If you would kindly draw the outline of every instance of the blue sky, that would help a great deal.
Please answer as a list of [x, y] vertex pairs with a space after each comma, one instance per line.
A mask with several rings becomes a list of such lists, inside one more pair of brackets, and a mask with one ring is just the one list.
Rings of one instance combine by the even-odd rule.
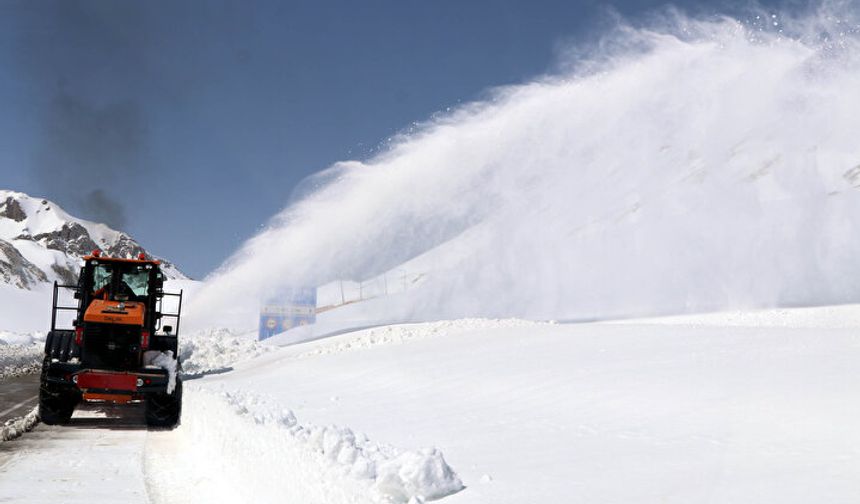
[[[489, 87], [523, 82], [554, 69], [564, 48], [596, 39], [612, 22], [614, 11], [635, 23], [666, 4], [654, 1], [556, 1], [416, 0], [312, 2], [236, 1], [0, 1], [0, 186], [52, 199], [79, 217], [105, 221], [130, 233], [155, 253], [170, 259], [195, 278], [206, 275], [288, 202], [292, 190], [303, 178], [339, 160], [366, 159], [382, 148], [390, 135], [445, 108], [482, 97]], [[698, 15], [739, 12], [744, 4], [687, 1], [674, 4]], [[802, 6], [801, 2], [762, 2], [769, 8]]]

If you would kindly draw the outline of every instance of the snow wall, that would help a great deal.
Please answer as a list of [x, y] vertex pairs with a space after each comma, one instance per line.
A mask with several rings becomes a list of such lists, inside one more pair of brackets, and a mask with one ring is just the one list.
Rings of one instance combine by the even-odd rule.
[[320, 285], [336, 279], [366, 280], [410, 260], [427, 268], [426, 280], [415, 290], [373, 302], [376, 311], [396, 319], [423, 320], [467, 316], [513, 316], [542, 319], [597, 318], [744, 307], [854, 302], [860, 299], [860, 38], [853, 8], [822, 5], [803, 15], [756, 13], [745, 19], [694, 19], [672, 11], [643, 28], [621, 22], [589, 48], [575, 47], [562, 72], [526, 84], [492, 90], [488, 98], [434, 118], [400, 137], [386, 151], [369, 160], [342, 162], [306, 182], [302, 196], [273, 218], [266, 229], [243, 245], [207, 282], [190, 307], [197, 320], [254, 324], [260, 296], [286, 285]]

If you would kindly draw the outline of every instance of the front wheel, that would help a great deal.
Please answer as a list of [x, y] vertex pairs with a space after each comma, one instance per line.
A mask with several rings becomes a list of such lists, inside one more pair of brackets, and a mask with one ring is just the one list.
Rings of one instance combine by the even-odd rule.
[[172, 394], [162, 393], [149, 395], [146, 399], [145, 404], [145, 416], [147, 425], [154, 427], [160, 427], [173, 428], [178, 424], [181, 416], [182, 388], [182, 380], [177, 376], [174, 390]]
[[80, 393], [76, 390], [48, 383], [47, 378], [48, 367], [50, 366], [50, 358], [46, 357], [43, 363], [43, 367], [40, 381], [39, 402], [39, 415], [42, 422], [48, 425], [66, 424], [70, 419], [76, 406], [80, 400]]

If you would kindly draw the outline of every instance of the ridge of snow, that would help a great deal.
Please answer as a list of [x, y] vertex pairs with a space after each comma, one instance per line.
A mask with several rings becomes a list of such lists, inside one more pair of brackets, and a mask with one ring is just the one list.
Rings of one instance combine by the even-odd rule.
[[[224, 501], [224, 491], [229, 495], [241, 488], [241, 500], [255, 502], [293, 499], [297, 502], [334, 504], [359, 502], [387, 504], [414, 502], [440, 498], [457, 492], [465, 487], [438, 449], [406, 450], [370, 441], [367, 437], [348, 428], [300, 423], [292, 411], [263, 396], [239, 390], [208, 390], [200, 386], [191, 386], [184, 398], [182, 425], [161, 442], [188, 444], [180, 450], [173, 450], [171, 455], [158, 454], [156, 450], [147, 450], [145, 463], [148, 473], [156, 482], [156, 501], [182, 500], [188, 490], [169, 483], [170, 472], [190, 470], [201, 479], [215, 479], [197, 487], [204, 487]], [[220, 464], [230, 466], [230, 470], [221, 470]], [[219, 455], [210, 453], [214, 447]]]
[[[539, 322], [512, 318], [506, 319], [467, 318], [423, 323], [390, 325], [347, 333], [342, 336], [331, 338], [327, 338], [308, 344], [309, 349], [296, 355], [297, 359], [355, 351], [385, 345], [397, 345], [430, 338], [471, 331], [480, 330], [537, 326], [552, 324], [552, 322]], [[279, 344], [281, 335], [265, 340], [266, 344]], [[289, 330], [285, 336], [289, 336]]]
[[25, 416], [8, 420], [0, 429], [0, 442], [8, 441], [16, 438], [29, 431], [38, 424], [39, 420], [38, 407], [35, 407], [28, 413]]

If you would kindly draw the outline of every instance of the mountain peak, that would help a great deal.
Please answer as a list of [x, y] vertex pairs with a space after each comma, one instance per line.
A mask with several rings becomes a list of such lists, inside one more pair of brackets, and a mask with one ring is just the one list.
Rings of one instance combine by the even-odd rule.
[[[0, 189], [0, 282], [26, 289], [31, 289], [43, 283], [57, 281], [68, 284], [76, 282], [81, 258], [96, 249], [100, 249], [109, 257], [133, 258], [142, 253], [151, 256], [142, 246], [126, 233], [112, 229], [106, 225], [73, 217], [56, 204], [46, 199], [35, 198], [23, 193]], [[161, 259], [163, 269], [168, 278], [187, 278], [184, 274], [168, 261]]]

